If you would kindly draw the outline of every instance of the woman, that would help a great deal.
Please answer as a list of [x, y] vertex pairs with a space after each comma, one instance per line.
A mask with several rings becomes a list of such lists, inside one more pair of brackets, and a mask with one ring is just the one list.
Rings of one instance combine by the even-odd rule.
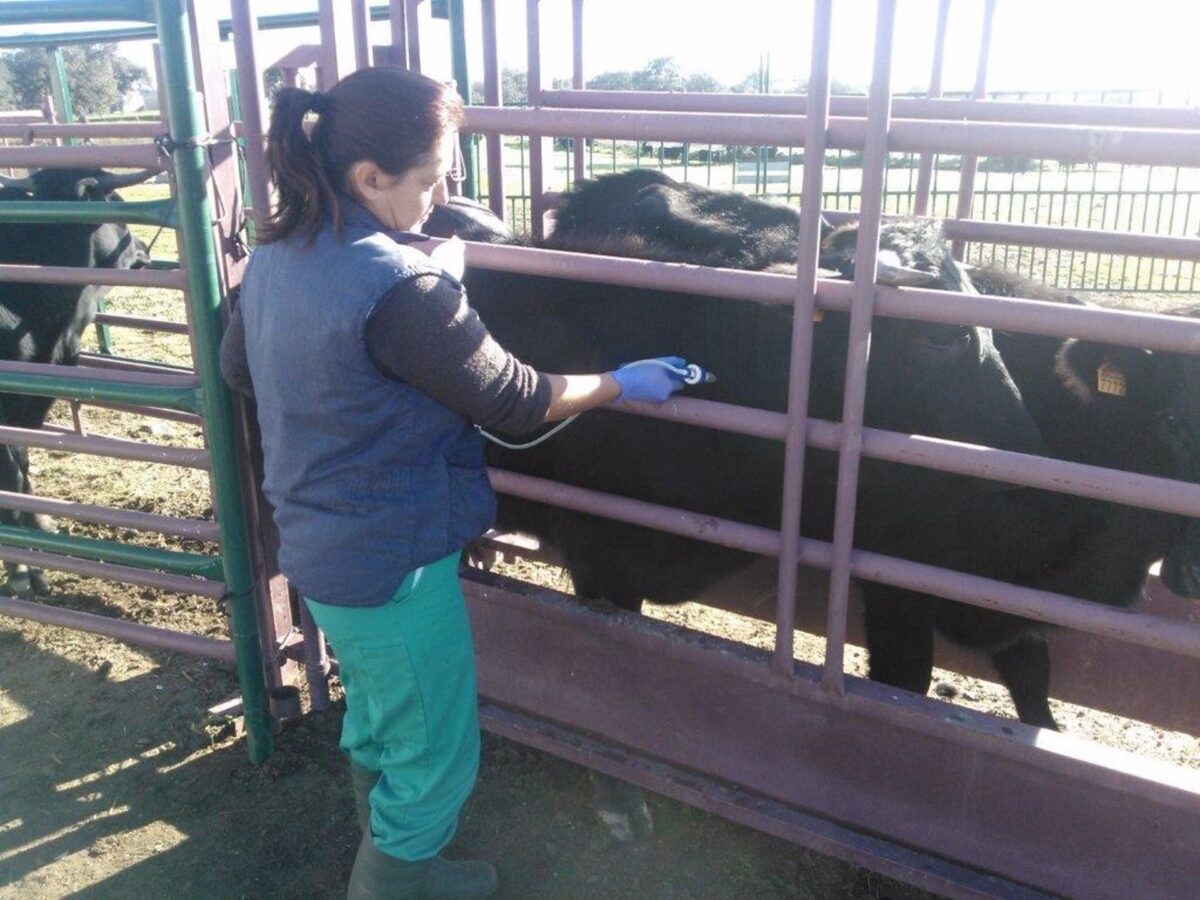
[[[683, 384], [670, 367], [643, 361], [603, 375], [540, 374], [502, 350], [470, 308], [461, 284], [410, 242], [435, 205], [447, 202], [447, 176], [453, 179], [462, 103], [452, 89], [418, 74], [388, 68], [356, 71], [325, 94], [285, 88], [277, 97], [268, 138], [268, 163], [279, 197], [245, 273], [240, 302], [221, 352], [226, 378], [255, 394], [264, 453], [264, 484], [281, 535], [280, 568], [300, 592], [337, 653], [347, 703], [340, 746], [350, 757], [362, 838], [349, 884], [350, 897], [483, 897], [498, 886], [494, 869], [485, 862], [451, 862], [437, 855], [454, 835], [459, 810], [472, 789], [478, 768], [479, 736], [472, 641], [457, 574], [460, 550], [492, 524], [495, 502], [484, 467], [481, 438], [472, 423], [509, 432], [526, 431], [620, 398], [662, 402]], [[302, 125], [309, 112], [317, 114], [310, 138]]]

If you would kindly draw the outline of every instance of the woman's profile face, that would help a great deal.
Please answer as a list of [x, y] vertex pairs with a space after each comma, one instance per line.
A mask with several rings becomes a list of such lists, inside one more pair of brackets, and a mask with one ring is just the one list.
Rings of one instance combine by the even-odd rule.
[[376, 169], [365, 176], [359, 188], [362, 201], [388, 228], [395, 230], [418, 231], [436, 206], [448, 203], [447, 177], [454, 169], [457, 158], [458, 132], [453, 130], [443, 134], [435, 144], [426, 162], [393, 176]]

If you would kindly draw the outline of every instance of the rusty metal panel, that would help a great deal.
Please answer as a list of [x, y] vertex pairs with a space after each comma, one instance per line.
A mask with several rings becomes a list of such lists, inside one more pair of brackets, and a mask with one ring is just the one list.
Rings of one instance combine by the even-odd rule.
[[773, 676], [767, 653], [631, 616], [598, 614], [552, 592], [480, 575], [464, 581], [478, 646], [480, 694], [489, 701], [535, 713], [563, 726], [600, 735], [635, 751], [735, 785], [818, 818], [1046, 893], [1097, 898], [1191, 898], [1200, 873], [1195, 835], [1200, 834], [1200, 779], [1193, 772], [1098, 748], [1092, 744], [893, 691], [880, 685], [849, 678], [844, 696], [821, 689], [816, 668], [798, 663], [796, 679]]

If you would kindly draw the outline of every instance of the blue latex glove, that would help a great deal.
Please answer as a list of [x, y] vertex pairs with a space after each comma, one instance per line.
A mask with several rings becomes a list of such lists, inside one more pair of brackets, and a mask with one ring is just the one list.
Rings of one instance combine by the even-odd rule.
[[687, 363], [682, 357], [659, 357], [658, 360], [645, 360], [623, 365], [612, 373], [621, 388], [620, 399], [638, 401], [661, 403], [684, 386], [683, 377], [660, 364], [664, 363], [676, 369], [683, 369]]

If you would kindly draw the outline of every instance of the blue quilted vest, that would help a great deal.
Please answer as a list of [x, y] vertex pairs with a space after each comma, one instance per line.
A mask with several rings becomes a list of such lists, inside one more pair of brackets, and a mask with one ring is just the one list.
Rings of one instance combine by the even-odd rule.
[[250, 258], [241, 292], [248, 363], [255, 392], [264, 453], [264, 486], [281, 536], [280, 569], [303, 595], [332, 605], [369, 606], [387, 602], [410, 570], [445, 557], [485, 531], [494, 521], [495, 501], [484, 466], [481, 438], [470, 422], [419, 390], [382, 374], [370, 360], [365, 340], [366, 320], [391, 287], [414, 274], [433, 273], [454, 280], [426, 255], [405, 243], [406, 233], [390, 232], [366, 209], [343, 197], [344, 234], [339, 240], [330, 224], [321, 230], [312, 245], [297, 237], [259, 247]]

